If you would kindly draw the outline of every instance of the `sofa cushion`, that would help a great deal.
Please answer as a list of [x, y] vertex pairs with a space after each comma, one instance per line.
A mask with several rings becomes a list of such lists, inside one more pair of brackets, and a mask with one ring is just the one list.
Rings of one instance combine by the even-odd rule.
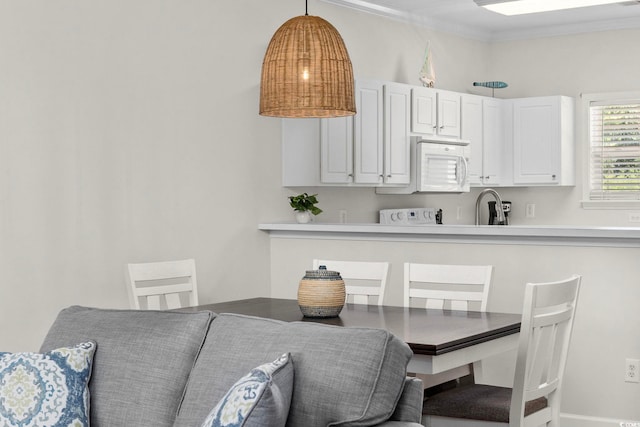
[[74, 306], [61, 311], [48, 333], [41, 348], [45, 351], [83, 341], [92, 340], [97, 343], [92, 378], [90, 382], [91, 404], [91, 424], [97, 427], [114, 426], [155, 426], [172, 426], [189, 374], [206, 335], [212, 312], [187, 313], [131, 310], [107, 310]]
[[59, 348], [46, 353], [0, 353], [0, 426], [42, 426], [57, 427], [78, 426], [89, 427], [89, 393], [88, 386], [96, 344], [92, 341], [69, 347]]
[[406, 377], [405, 382], [404, 389], [401, 397], [390, 420], [405, 421], [411, 421], [416, 423], [420, 423], [422, 418], [422, 413], [424, 394], [423, 382], [419, 378], [413, 377]]
[[293, 386], [294, 371], [289, 354], [285, 354], [274, 361], [260, 366], [254, 369], [235, 383], [209, 414], [202, 427], [284, 427], [288, 416]]
[[412, 353], [407, 345], [385, 330], [358, 328], [347, 328], [302, 322], [289, 323], [233, 314], [220, 314], [212, 323], [204, 346], [189, 379], [184, 399], [177, 416], [175, 427], [191, 427], [202, 423], [211, 407], [211, 402], [221, 398], [238, 378], [253, 367], [287, 352], [291, 354], [295, 372], [293, 393], [287, 426], [296, 427], [307, 427], [335, 425], [365, 426], [380, 423], [391, 416], [404, 386], [406, 367]]

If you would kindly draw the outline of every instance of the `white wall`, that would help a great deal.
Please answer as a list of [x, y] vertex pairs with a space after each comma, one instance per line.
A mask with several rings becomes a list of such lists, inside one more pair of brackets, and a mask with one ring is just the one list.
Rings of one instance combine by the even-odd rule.
[[124, 263], [195, 257], [198, 269], [202, 303], [268, 294], [268, 238], [255, 227], [262, 220], [287, 215], [285, 192], [279, 185], [279, 121], [258, 116], [258, 93], [261, 62], [271, 33], [294, 11], [293, 2], [134, 0], [100, 2], [19, 0], [0, 2], [0, 274], [0, 348], [5, 351], [37, 349], [55, 314], [63, 307], [74, 304], [108, 307], [128, 307], [124, 276]]
[[[269, 237], [257, 230], [257, 223], [292, 219], [286, 196], [302, 190], [317, 191], [324, 213], [316, 220], [337, 222], [339, 209], [348, 209], [349, 221], [375, 222], [379, 208], [435, 205], [445, 209], [445, 221], [451, 222], [456, 205], [464, 207], [463, 223], [471, 223], [476, 190], [467, 195], [423, 196], [378, 196], [370, 189], [283, 189], [280, 185], [280, 120], [258, 116], [259, 72], [270, 35], [287, 19], [305, 12], [300, 1], [118, 0], [91, 3], [78, 0], [0, 0], [0, 326], [0, 351], [36, 350], [56, 313], [65, 306], [77, 304], [105, 307], [128, 307], [123, 275], [124, 263], [192, 257], [197, 261], [202, 303], [271, 294]], [[620, 72], [608, 67], [636, 47], [611, 43], [616, 32], [490, 45], [432, 31], [312, 0], [308, 10], [333, 22], [347, 42], [356, 76], [416, 83], [427, 39], [433, 48], [438, 87], [464, 92], [488, 93], [472, 86], [472, 81], [502, 79], [511, 85], [499, 96], [524, 96], [560, 93], [575, 96], [582, 92], [637, 89], [638, 58], [628, 59]], [[535, 201], [540, 223], [626, 225], [626, 212], [584, 212], [579, 208], [582, 186], [568, 189], [504, 189], [503, 195], [514, 202], [514, 221], [524, 223], [521, 204]], [[601, 309], [597, 302], [611, 292], [626, 292], [615, 283], [597, 283], [586, 313]], [[623, 347], [618, 340], [616, 360], [637, 349]], [[624, 31], [625, 40], [637, 40], [640, 31]], [[637, 272], [621, 267], [627, 283]], [[617, 406], [599, 412], [612, 417]]]

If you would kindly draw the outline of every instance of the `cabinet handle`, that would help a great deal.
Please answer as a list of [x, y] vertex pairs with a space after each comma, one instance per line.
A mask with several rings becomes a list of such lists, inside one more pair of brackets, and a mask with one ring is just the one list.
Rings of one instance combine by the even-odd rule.
[[437, 127], [435, 124], [433, 127], [433, 130], [436, 130], [437, 128]]
[[351, 174], [348, 174], [348, 177], [354, 178], [352, 177], [354, 176], [353, 173], [349, 173]]
[[386, 178], [390, 178], [393, 176], [390, 174], [386, 176], [388, 177]]
[[554, 173], [552, 176], [553, 181], [554, 180], [556, 180], [556, 176]]
[[439, 129], [444, 129], [444, 125], [443, 125], [439, 127], [441, 128]]

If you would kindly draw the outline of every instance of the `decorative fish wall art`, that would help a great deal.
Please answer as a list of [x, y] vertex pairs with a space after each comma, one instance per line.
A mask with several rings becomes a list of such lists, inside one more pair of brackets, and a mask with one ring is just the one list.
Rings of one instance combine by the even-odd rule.
[[494, 93], [495, 89], [500, 89], [508, 87], [508, 84], [504, 82], [500, 81], [490, 81], [488, 82], [473, 82], [473, 86], [478, 86], [490, 88], [492, 89], [492, 96], [494, 96]]

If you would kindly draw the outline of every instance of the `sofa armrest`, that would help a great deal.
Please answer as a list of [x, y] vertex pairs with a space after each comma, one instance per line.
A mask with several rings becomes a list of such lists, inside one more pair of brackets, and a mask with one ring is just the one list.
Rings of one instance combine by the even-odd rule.
[[[421, 423], [424, 394], [422, 381], [418, 378], [412, 377], [406, 377], [402, 394], [396, 406], [394, 413], [390, 419], [390, 421], [401, 421], [417, 423]], [[402, 423], [397, 426], [403, 425]]]

